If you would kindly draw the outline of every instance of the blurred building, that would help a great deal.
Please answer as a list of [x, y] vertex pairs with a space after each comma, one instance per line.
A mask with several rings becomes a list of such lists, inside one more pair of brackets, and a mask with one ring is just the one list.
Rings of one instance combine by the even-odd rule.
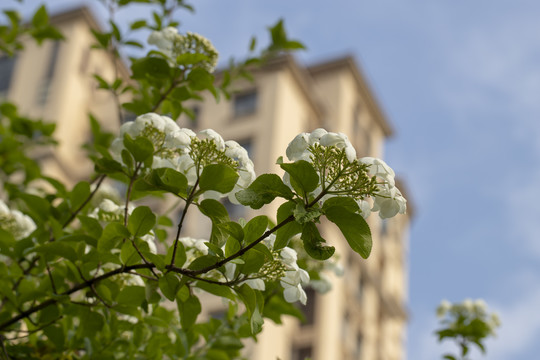
[[0, 54], [0, 99], [4, 98], [17, 104], [21, 113], [30, 117], [56, 121], [55, 137], [60, 144], [54, 152], [36, 154], [40, 159], [47, 174], [65, 179], [69, 183], [88, 178], [93, 168], [81, 146], [91, 139], [89, 112], [102, 121], [102, 126], [110, 131], [118, 129], [120, 123], [115, 99], [106, 91], [99, 89], [92, 74], [96, 74], [108, 80], [114, 79], [117, 73], [121, 76], [128, 76], [127, 70], [124, 64], [114, 62], [110, 55], [92, 49], [95, 40], [90, 30], [100, 27], [90, 12], [83, 7], [52, 16], [50, 20], [65, 36], [65, 41], [45, 41], [39, 46], [33, 41], [25, 41], [25, 49], [14, 57], [10, 57]]
[[[196, 117], [194, 122], [186, 118], [180, 119], [181, 125], [194, 127], [198, 130], [212, 127], [226, 139], [234, 139], [247, 149], [255, 164], [257, 173], [283, 173], [275, 161], [283, 155], [288, 144], [299, 132], [309, 132], [320, 127], [336, 132], [342, 132], [348, 135], [359, 156], [384, 157], [384, 140], [393, 133], [390, 126], [354, 60], [348, 56], [305, 67], [301, 66], [290, 56], [283, 56], [273, 60], [254, 73], [255, 81], [237, 82], [231, 102], [215, 102], [209, 94], [202, 103], [192, 104]], [[316, 360], [340, 359], [385, 360], [400, 360], [405, 358], [404, 343], [407, 314], [404, 306], [407, 295], [407, 273], [409, 215], [403, 215], [383, 221], [374, 215], [367, 219], [373, 234], [373, 252], [367, 261], [351, 250], [337, 228], [329, 222], [323, 222], [320, 227], [323, 237], [335, 246], [345, 270], [343, 276], [333, 278], [333, 290], [323, 295], [308, 290], [308, 304], [303, 308], [307, 321], [303, 324], [289, 318], [284, 325], [276, 325], [267, 319], [262, 336], [250, 354], [250, 358], [260, 360], [302, 360], [307, 357]], [[234, 216], [249, 218], [254, 215], [242, 207], [226, 204]], [[263, 208], [270, 217], [274, 217], [279, 204], [273, 203]], [[205, 236], [196, 222], [189, 233]]]
[[[281, 56], [254, 72], [255, 81], [238, 81], [231, 102], [222, 101], [217, 103], [210, 94], [202, 102], [190, 104], [196, 115], [194, 121], [183, 117], [178, 122], [195, 130], [213, 128], [226, 139], [234, 139], [247, 148], [259, 174], [270, 172], [282, 173], [275, 160], [284, 154], [287, 145], [298, 133], [322, 127], [329, 131], [347, 133], [359, 156], [384, 157], [384, 141], [393, 131], [355, 61], [350, 57], [339, 58], [306, 67], [299, 65], [292, 56]], [[368, 261], [351, 251], [335, 225], [325, 222], [320, 225], [321, 234], [335, 246], [344, 270], [344, 276], [333, 278], [333, 290], [323, 296], [308, 290], [308, 303], [303, 309], [307, 321], [303, 324], [290, 317], [279, 327], [267, 319], [259, 342], [250, 349], [250, 358], [258, 360], [301, 360], [305, 358], [316, 360], [344, 359], [381, 360], [401, 360], [405, 358], [405, 345], [407, 281], [408, 234], [410, 214], [383, 221], [375, 215], [368, 219], [373, 235], [373, 251]], [[120, 123], [115, 100], [107, 91], [99, 90], [92, 74], [111, 80], [117, 73], [127, 75], [126, 68], [105, 54], [90, 49], [94, 41], [89, 29], [99, 27], [87, 9], [77, 9], [55, 16], [51, 19], [67, 38], [62, 42], [46, 42], [40, 47], [31, 42], [16, 58], [0, 57], [0, 96], [15, 102], [26, 115], [56, 120], [57, 126], [56, 137], [61, 144], [56, 154], [39, 154], [48, 173], [74, 181], [88, 176], [91, 164], [85, 160], [80, 145], [90, 139], [88, 112], [93, 113], [107, 130], [117, 129]], [[226, 203], [234, 217], [248, 217], [252, 215], [241, 207]], [[191, 222], [190, 234], [204, 236], [199, 223]], [[273, 203], [263, 208], [270, 217], [274, 217], [278, 204]], [[209, 307], [206, 314], [219, 309]]]

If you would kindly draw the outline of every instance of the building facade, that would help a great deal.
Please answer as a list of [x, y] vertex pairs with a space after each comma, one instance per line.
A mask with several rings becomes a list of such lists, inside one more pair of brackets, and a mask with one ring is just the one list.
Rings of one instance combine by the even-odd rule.
[[[238, 81], [231, 102], [216, 102], [210, 94], [201, 102], [190, 104], [196, 115], [194, 120], [181, 116], [179, 124], [198, 130], [212, 127], [227, 140], [232, 139], [247, 148], [259, 174], [271, 172], [282, 174], [275, 160], [284, 154], [288, 143], [300, 132], [309, 132], [319, 127], [347, 134], [359, 156], [384, 157], [384, 143], [392, 130], [358, 66], [351, 57], [345, 57], [306, 67], [299, 65], [292, 56], [282, 56], [271, 61], [262, 68], [254, 71], [254, 81]], [[279, 327], [267, 319], [258, 343], [248, 346], [249, 358], [259, 360], [300, 360], [306, 358], [317, 360], [341, 359], [384, 360], [401, 360], [405, 358], [404, 342], [406, 325], [407, 273], [409, 215], [403, 215], [384, 221], [373, 215], [368, 219], [373, 235], [373, 252], [367, 261], [351, 250], [335, 226], [324, 222], [320, 225], [321, 234], [335, 247], [345, 273], [341, 276], [333, 276], [333, 290], [323, 295], [309, 291], [307, 305], [303, 308], [307, 321], [303, 324], [290, 317]], [[127, 75], [126, 68], [116, 63], [107, 54], [90, 50], [94, 40], [89, 30], [98, 26], [87, 9], [77, 9], [51, 18], [66, 37], [64, 42], [46, 42], [40, 47], [32, 43], [16, 58], [0, 57], [0, 95], [18, 104], [22, 112], [29, 116], [55, 120], [57, 124], [56, 138], [61, 142], [56, 153], [38, 154], [47, 173], [73, 182], [88, 177], [91, 164], [86, 160], [81, 145], [90, 139], [88, 113], [92, 113], [109, 130], [117, 129], [120, 123], [115, 101], [107, 91], [98, 90], [92, 73], [110, 80], [117, 73]], [[202, 215], [200, 221], [191, 221], [186, 228], [191, 236], [208, 236]], [[249, 218], [255, 214], [226, 203], [234, 217]], [[279, 204], [273, 202], [262, 209], [268, 216], [274, 217]], [[220, 307], [209, 301], [205, 310], [208, 317]]]
[[[275, 161], [283, 155], [288, 144], [299, 132], [309, 132], [319, 127], [347, 134], [359, 156], [384, 157], [384, 140], [392, 134], [392, 130], [352, 57], [345, 57], [302, 68], [292, 56], [283, 56], [273, 60], [254, 73], [254, 80], [237, 83], [231, 102], [216, 102], [209, 94], [203, 102], [192, 104], [197, 115], [194, 122], [186, 117], [180, 119], [181, 125], [194, 127], [198, 130], [212, 127], [226, 139], [234, 139], [248, 149], [258, 173], [283, 173]], [[265, 360], [301, 360], [305, 358], [316, 360], [336, 359], [395, 360], [405, 359], [404, 341], [407, 316], [405, 305], [407, 294], [407, 267], [409, 215], [398, 216], [384, 221], [373, 215], [368, 220], [373, 236], [373, 252], [367, 261], [351, 250], [337, 228], [331, 223], [323, 222], [320, 227], [322, 236], [335, 246], [345, 273], [341, 276], [333, 276], [333, 290], [323, 295], [311, 291], [308, 295], [308, 304], [303, 309], [308, 320], [303, 324], [291, 318], [280, 326], [266, 320], [263, 333], [256, 346], [251, 349], [250, 358]], [[190, 233], [203, 238], [205, 226], [200, 226], [204, 219], [191, 223]], [[249, 219], [254, 213], [229, 205], [235, 216]], [[279, 204], [273, 203], [262, 208], [268, 216], [274, 217]]]

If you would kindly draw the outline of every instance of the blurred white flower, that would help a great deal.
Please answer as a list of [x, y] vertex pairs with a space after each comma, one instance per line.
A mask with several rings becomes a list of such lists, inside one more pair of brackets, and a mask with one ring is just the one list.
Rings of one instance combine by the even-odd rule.
[[18, 240], [28, 237], [37, 227], [35, 223], [28, 215], [24, 214], [18, 210], [10, 210], [8, 206], [0, 199], [0, 229], [12, 234], [15, 239]]
[[301, 160], [310, 161], [310, 153], [308, 150], [309, 145], [308, 140], [309, 138], [307, 133], [301, 133], [296, 136], [289, 144], [286, 150], [286, 155], [290, 161], [296, 161]]
[[395, 174], [394, 170], [387, 165], [383, 160], [377, 158], [371, 157], [364, 157], [359, 159], [360, 162], [365, 164], [370, 165], [369, 170], [369, 176], [376, 176], [384, 181], [391, 186], [395, 186]]
[[386, 184], [378, 184], [377, 193], [373, 196], [374, 200], [374, 205], [372, 209], [373, 212], [379, 211], [379, 216], [384, 219], [386, 218], [390, 218], [398, 214], [398, 213], [403, 214], [406, 212], [406, 204], [407, 202], [397, 187]]
[[213, 140], [214, 144], [215, 142], [216, 148], [220, 151], [224, 151], [225, 149], [225, 142], [222, 137], [218, 133], [211, 129], [206, 129], [201, 131], [197, 134], [200, 139], [205, 140], [203, 139], [208, 139]]
[[264, 291], [265, 289], [265, 284], [263, 280], [259, 278], [257, 279], [249, 279], [242, 282], [243, 283], [244, 283], [250, 287], [254, 290]]
[[311, 280], [309, 283], [310, 287], [312, 288], [316, 291], [321, 294], [325, 294], [326, 293], [332, 289], [332, 285], [329, 278], [324, 275], [325, 274], [320, 274], [320, 279], [318, 280]]
[[441, 302], [437, 309], [437, 316], [440, 317], [444, 317], [445, 314], [451, 309], [452, 305], [448, 300], [445, 299], [441, 301]]
[[307, 301], [307, 296], [301, 285], [297, 284], [299, 285], [293, 286], [285, 286], [284, 289], [284, 297], [287, 302], [292, 303], [299, 301], [304, 305], [306, 305]]

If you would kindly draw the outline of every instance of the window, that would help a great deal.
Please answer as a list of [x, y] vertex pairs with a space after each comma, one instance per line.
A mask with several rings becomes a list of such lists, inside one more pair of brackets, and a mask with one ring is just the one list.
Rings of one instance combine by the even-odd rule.
[[200, 113], [200, 107], [198, 106], [193, 106], [191, 109], [192, 114], [191, 115], [193, 116], [189, 116], [191, 121], [191, 127], [195, 129], [199, 127]]
[[135, 121], [137, 117], [138, 116], [134, 113], [129, 111], [124, 111], [122, 121], [122, 123], [130, 122], [131, 121]]
[[363, 338], [362, 334], [358, 333], [356, 338], [355, 357], [357, 359], [361, 359], [362, 353]]
[[16, 57], [2, 56], [4, 57], [0, 57], [0, 97], [5, 97], [7, 94], [10, 87], [13, 72], [16, 60]]
[[307, 297], [307, 301], [306, 305], [300, 305], [300, 309], [303, 313], [306, 321], [301, 323], [302, 326], [309, 326], [314, 324], [315, 320], [316, 305], [316, 301], [317, 295], [314, 289], [310, 287], [304, 289], [306, 293]]
[[357, 288], [356, 292], [356, 296], [358, 300], [361, 300], [363, 296], [364, 291], [365, 281], [361, 273], [360, 275], [360, 279], [359, 279]]
[[388, 219], [381, 219], [381, 226], [380, 231], [381, 237], [383, 237], [388, 234]]
[[245, 218], [246, 216], [246, 207], [241, 205], [238, 205], [233, 203], [227, 198], [223, 198], [221, 201], [224, 206], [229, 214], [229, 216], [232, 221], [236, 221], [240, 219], [241, 218]]
[[55, 71], [57, 61], [60, 47], [60, 41], [55, 41], [52, 47], [48, 65], [40, 86], [38, 89], [38, 97], [37, 97], [39, 105], [44, 105], [47, 101], [50, 94], [50, 90]]
[[248, 115], [252, 114], [256, 111], [257, 101], [257, 93], [254, 89], [252, 91], [241, 93], [234, 96], [234, 116], [239, 117]]
[[218, 310], [212, 311], [209, 313], [209, 317], [215, 319], [219, 320], [223, 320], [226, 319], [226, 311], [222, 309], [223, 310]]
[[237, 141], [239, 145], [243, 147], [247, 152], [249, 157], [253, 160], [253, 142], [251, 138], [246, 139]]
[[310, 345], [303, 345], [301, 346], [294, 346], [292, 350], [292, 354], [291, 359], [294, 360], [304, 360], [311, 359], [313, 352], [312, 346]]

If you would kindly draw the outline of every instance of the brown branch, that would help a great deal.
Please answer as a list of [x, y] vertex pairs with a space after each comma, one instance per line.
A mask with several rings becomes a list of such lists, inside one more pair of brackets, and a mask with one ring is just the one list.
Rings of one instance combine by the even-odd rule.
[[186, 214], [189, 207], [193, 201], [195, 192], [199, 182], [199, 178], [197, 176], [197, 179], [186, 201], [186, 204], [182, 213], [182, 215], [177, 228], [177, 231], [174, 243], [174, 245], [172, 257], [170, 265], [171, 267], [174, 266], [176, 256], [177, 248], [180, 236], [181, 231]]
[[150, 112], [154, 112], [158, 109], [161, 104], [176, 87], [180, 82], [181, 81], [173, 80], [172, 79], [171, 84], [168, 89], [164, 92], [158, 100], [157, 102], [152, 108]]
[[[235, 253], [224, 259], [219, 261], [214, 264], [202, 269], [198, 270], [194, 270], [184, 269], [185, 270], [190, 270], [188, 275], [194, 275], [194, 276], [202, 274], [218, 268], [224, 265], [232, 260], [241, 256], [249, 250], [258, 244], [263, 240], [283, 226], [290, 222], [294, 220], [294, 216], [291, 215], [285, 219], [271, 229], [268, 230], [264, 233], [257, 239], [251, 243], [247, 246], [241, 249]], [[178, 269], [177, 267], [173, 269]]]
[[[197, 276], [218, 268], [224, 265], [230, 261], [241, 256], [270, 235], [288, 223], [294, 220], [294, 216], [291, 215], [285, 219], [271, 229], [267, 231], [254, 241], [234, 254], [207, 267], [199, 270], [195, 270], [177, 267], [172, 265], [167, 265], [166, 269], [189, 277], [194, 279], [222, 285], [229, 285], [230, 282], [220, 282], [209, 279], [201, 278]], [[60, 296], [68, 296], [78, 291], [88, 287], [92, 287], [97, 282], [122, 273], [129, 273], [134, 270], [141, 269], [146, 269], [153, 270], [156, 266], [150, 262], [143, 264], [138, 264], [127, 266], [123, 266], [94, 278], [85, 281], [60, 294]], [[29, 316], [59, 301], [58, 297], [48, 299], [37, 305], [33, 306], [20, 314], [0, 324], [0, 332], [12, 325], [25, 318], [29, 318]]]

